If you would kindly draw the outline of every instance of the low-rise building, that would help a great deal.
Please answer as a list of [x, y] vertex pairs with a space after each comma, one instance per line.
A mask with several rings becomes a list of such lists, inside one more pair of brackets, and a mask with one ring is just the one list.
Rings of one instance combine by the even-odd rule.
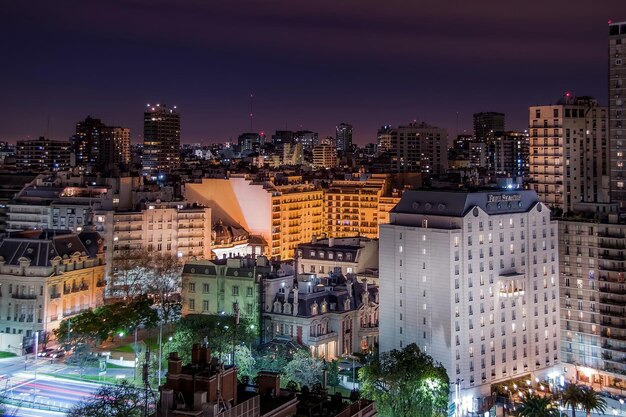
[[346, 356], [359, 351], [367, 352], [378, 344], [378, 287], [368, 284], [366, 279], [360, 283], [352, 276], [347, 277], [337, 274], [322, 278], [312, 274], [299, 274], [295, 280], [293, 276], [266, 276], [263, 281], [264, 305], [262, 336], [265, 343], [275, 339], [288, 339], [308, 346], [314, 356], [330, 360], [342, 356]]
[[298, 274], [316, 274], [321, 277], [328, 276], [331, 272], [345, 275], [362, 273], [371, 268], [378, 268], [378, 255], [379, 243], [377, 239], [356, 236], [348, 238], [334, 238], [314, 239], [308, 243], [298, 244], [297, 255]]

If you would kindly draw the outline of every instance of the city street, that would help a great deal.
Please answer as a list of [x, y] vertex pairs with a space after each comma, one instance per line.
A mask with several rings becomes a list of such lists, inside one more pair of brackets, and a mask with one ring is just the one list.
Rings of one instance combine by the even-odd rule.
[[[99, 386], [98, 382], [75, 380], [63, 378], [64, 375], [75, 377], [79, 376], [79, 369], [65, 364], [59, 361], [53, 362], [46, 358], [38, 358], [35, 362], [31, 356], [26, 363], [23, 357], [0, 359], [0, 393], [7, 398], [12, 405], [8, 410], [8, 415], [23, 416], [61, 416], [76, 403], [86, 396], [93, 395]], [[109, 371], [107, 375], [119, 378], [132, 377], [133, 369], [115, 369]], [[95, 368], [85, 368], [84, 375], [98, 375], [99, 370]], [[58, 374], [58, 378], [50, 374]]]

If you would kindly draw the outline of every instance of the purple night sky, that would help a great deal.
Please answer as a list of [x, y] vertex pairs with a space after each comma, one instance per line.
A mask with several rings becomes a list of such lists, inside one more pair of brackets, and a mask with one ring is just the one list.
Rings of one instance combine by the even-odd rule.
[[564, 91], [597, 97], [604, 105], [607, 99], [607, 20], [626, 20], [624, 0], [433, 1], [379, 0], [256, 1], [250, 0], [121, 0], [41, 1], [5, 1], [0, 14], [0, 140], [13, 140], [44, 135], [49, 115], [52, 139], [67, 139], [73, 132], [75, 122], [89, 115], [103, 119], [107, 124], [131, 127], [134, 142], [141, 136], [145, 103], [166, 102], [181, 110], [183, 142], [222, 142], [249, 130], [249, 93], [254, 92], [254, 130], [270, 134], [277, 129], [307, 129], [319, 132], [321, 137], [333, 134], [335, 124], [345, 121], [353, 124], [356, 143], [374, 142], [378, 126], [385, 124], [399, 125], [417, 119], [448, 128], [450, 135], [456, 134], [456, 113], [459, 112], [459, 131], [471, 130], [472, 112], [501, 111], [507, 114], [507, 129], [525, 129], [528, 105], [554, 103]]

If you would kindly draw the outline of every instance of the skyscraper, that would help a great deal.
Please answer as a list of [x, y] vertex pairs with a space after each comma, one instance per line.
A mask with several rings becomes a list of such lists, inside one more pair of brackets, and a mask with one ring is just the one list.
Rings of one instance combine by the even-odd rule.
[[168, 171], [178, 166], [180, 159], [180, 114], [176, 111], [176, 107], [170, 109], [165, 105], [158, 104], [153, 106], [148, 105], [147, 109], [144, 114], [144, 137], [143, 160], [143, 170], [147, 173], [156, 173]]
[[624, 102], [626, 95], [626, 59], [622, 54], [626, 44], [626, 21], [609, 24], [609, 124], [610, 146], [610, 172], [611, 196], [612, 200], [619, 203], [620, 211], [626, 211], [626, 170], [624, 164], [626, 148], [624, 142], [626, 138], [623, 119], [624, 115]]
[[103, 135], [101, 139], [99, 161], [99, 166], [105, 169], [110, 169], [114, 167], [118, 167], [130, 164], [131, 159], [130, 142], [130, 129], [122, 127], [106, 127]]
[[606, 130], [607, 116], [607, 109], [598, 105], [597, 101], [589, 97], [574, 97], [567, 92], [556, 105], [531, 106], [529, 110], [530, 150], [530, 175], [531, 187], [538, 193], [540, 200], [551, 207], [560, 209], [565, 212], [574, 210], [574, 204], [581, 202], [609, 202], [608, 142]]
[[76, 161], [76, 166], [89, 167], [94, 167], [99, 164], [100, 146], [102, 138], [105, 133], [106, 126], [101, 120], [87, 116], [85, 120], [81, 121], [76, 124], [76, 132], [72, 139], [72, 146]]
[[482, 112], [473, 114], [474, 130], [474, 136], [477, 141], [486, 142], [495, 135], [493, 134], [505, 132], [505, 117], [504, 113], [492, 112]]
[[336, 147], [338, 152], [352, 152], [352, 142], [353, 126], [346, 123], [342, 123], [336, 126]]

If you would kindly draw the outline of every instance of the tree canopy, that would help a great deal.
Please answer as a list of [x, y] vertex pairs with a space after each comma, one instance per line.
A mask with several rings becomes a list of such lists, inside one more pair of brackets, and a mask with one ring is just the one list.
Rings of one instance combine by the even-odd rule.
[[394, 350], [382, 353], [375, 357], [359, 371], [362, 396], [375, 401], [380, 414], [391, 417], [418, 416], [426, 417], [444, 415], [447, 411], [449, 388], [449, 378], [444, 367], [419, 349], [416, 344], [411, 344], [400, 350]]
[[122, 380], [118, 385], [105, 385], [101, 386], [95, 395], [84, 400], [75, 405], [67, 414], [68, 417], [139, 417], [144, 416], [145, 392], [142, 388], [135, 386], [126, 380]]

